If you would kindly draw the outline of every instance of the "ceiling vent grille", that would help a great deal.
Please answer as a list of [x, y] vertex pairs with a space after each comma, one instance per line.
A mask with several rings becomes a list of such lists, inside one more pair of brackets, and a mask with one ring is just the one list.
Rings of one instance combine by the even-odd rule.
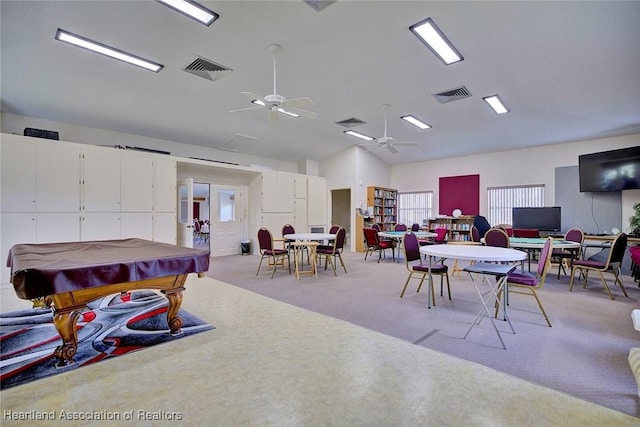
[[438, 93], [432, 95], [439, 103], [443, 104], [465, 98], [471, 97], [471, 94], [465, 86], [463, 86], [445, 91]]
[[183, 70], [194, 75], [213, 81], [216, 81], [221, 79], [234, 70], [216, 63], [199, 56], [192, 63], [186, 66]]
[[217, 148], [221, 150], [239, 153], [246, 150], [258, 140], [257, 138], [240, 134], [236, 134], [217, 147]]
[[314, 9], [319, 12], [336, 1], [337, 0], [305, 0], [303, 1]]
[[367, 123], [357, 118], [350, 118], [340, 121], [336, 122], [336, 125], [337, 124], [344, 127], [349, 128], [361, 125]]

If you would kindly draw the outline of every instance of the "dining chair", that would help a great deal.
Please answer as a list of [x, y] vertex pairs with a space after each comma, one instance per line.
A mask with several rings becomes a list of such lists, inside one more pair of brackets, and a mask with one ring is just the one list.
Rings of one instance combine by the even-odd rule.
[[367, 258], [369, 253], [374, 252], [378, 252], [378, 264], [383, 254], [387, 249], [392, 249], [392, 257], [395, 262], [395, 244], [393, 240], [380, 240], [378, 233], [374, 228], [363, 228], [363, 234], [364, 232], [366, 246], [365, 251], [365, 261]]
[[437, 236], [434, 239], [434, 243], [438, 244], [442, 244], [446, 243], [447, 232], [447, 228], [441, 227], [439, 227], [434, 230]]
[[258, 230], [258, 240], [261, 257], [256, 276], [258, 275], [264, 258], [268, 258], [269, 262], [268, 264], [273, 266], [271, 278], [273, 278], [275, 274], [278, 265], [282, 265], [284, 268], [284, 263], [285, 257], [287, 261], [289, 272], [291, 275], [290, 253], [289, 249], [284, 249], [274, 248], [272, 234], [267, 228], [263, 227]]
[[397, 223], [394, 227], [394, 231], [407, 231], [408, 229], [408, 228], [405, 224], [401, 223]]
[[[550, 267], [553, 248], [553, 242], [551, 237], [548, 237], [542, 249], [536, 273], [534, 274], [526, 272], [513, 272], [508, 274], [505, 286], [509, 287], [507, 290], [509, 297], [509, 305], [511, 305], [511, 294], [520, 294], [533, 296], [538, 304], [539, 308], [549, 327], [552, 326], [548, 317], [544, 309], [537, 292], [544, 284], [547, 273]], [[497, 299], [499, 301], [503, 291], [503, 288], [498, 292]], [[498, 314], [498, 304], [496, 304], [495, 318]]]
[[481, 239], [482, 238], [483, 238], [486, 233], [490, 228], [491, 230], [491, 226], [485, 216], [477, 215], [474, 218], [473, 224], [478, 230]]
[[333, 245], [329, 246], [320, 246], [316, 248], [316, 255], [318, 258], [318, 262], [320, 262], [324, 256], [325, 266], [325, 270], [327, 269], [327, 265], [331, 264], [335, 276], [337, 276], [336, 265], [338, 258], [346, 274], [347, 270], [341, 255], [342, 254], [346, 238], [346, 230], [340, 226], [336, 233], [336, 237], [333, 242]]
[[572, 291], [574, 280], [574, 274], [576, 270], [580, 270], [583, 274], [583, 288], [586, 288], [589, 271], [593, 271], [598, 273], [603, 284], [611, 300], [615, 299], [604, 277], [603, 273], [608, 272], [612, 273], [615, 279], [615, 283], [619, 285], [624, 295], [628, 297], [627, 293], [622, 282], [620, 272], [623, 258], [626, 251], [627, 243], [627, 235], [624, 233], [619, 233], [614, 239], [611, 245], [606, 261], [590, 260], [574, 260], [571, 271], [571, 278], [569, 291]]
[[[569, 268], [574, 261], [580, 259], [581, 247], [576, 248], [564, 249], [557, 248], [552, 251], [552, 260], [558, 261], [558, 270], [557, 277], [559, 280], [561, 270], [565, 275], [566, 273], [564, 266], [565, 259], [570, 261]], [[564, 241], [580, 243], [581, 246], [584, 240], [584, 232], [578, 228], [571, 228], [564, 234]]]
[[201, 236], [201, 226], [198, 220], [194, 221], [194, 243], [196, 243], [200, 240]]
[[[294, 227], [290, 224], [285, 224], [282, 228], [282, 240], [284, 244], [284, 248], [288, 250], [292, 253], [295, 252], [295, 248], [293, 244], [294, 240], [283, 238], [287, 234], [293, 234], [296, 232]], [[304, 252], [308, 253], [307, 254], [307, 258], [309, 261], [309, 251], [308, 247], [302, 247], [302, 262], [304, 262]]]
[[[402, 245], [404, 253], [405, 262], [405, 266], [408, 272], [408, 275], [400, 296], [402, 298], [411, 279], [419, 279], [420, 281], [416, 292], [419, 292], [424, 281], [428, 278], [429, 270], [429, 263], [423, 263], [419, 248], [420, 248], [416, 235], [413, 232], [409, 231], [405, 233], [402, 241]], [[442, 263], [431, 264], [431, 275], [440, 275], [441, 295], [443, 297], [443, 281], [446, 277], [449, 301], [451, 300], [450, 283], [448, 273], [448, 267]], [[431, 281], [431, 289], [432, 303], [435, 307], [435, 295], [433, 287], [433, 281]]]
[[497, 227], [493, 227], [487, 231], [484, 237], [486, 247], [487, 246], [509, 248], [510, 246], [509, 237], [507, 233], [503, 228]]
[[481, 242], [481, 235], [478, 228], [474, 225], [472, 225], [470, 231], [471, 240], [476, 243]]
[[411, 231], [416, 232], [416, 231], [420, 231], [420, 225], [417, 223], [413, 223], [411, 227]]

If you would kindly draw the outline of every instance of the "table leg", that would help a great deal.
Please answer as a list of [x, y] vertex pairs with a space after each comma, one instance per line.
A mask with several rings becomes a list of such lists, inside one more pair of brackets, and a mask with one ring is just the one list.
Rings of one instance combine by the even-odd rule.
[[168, 301], [167, 318], [167, 322], [170, 329], [170, 333], [174, 335], [180, 333], [183, 323], [182, 317], [178, 315], [179, 310], [181, 306], [183, 298], [182, 290], [185, 288], [177, 288], [179, 289], [164, 290], [160, 292], [164, 293]]
[[60, 368], [74, 364], [74, 357], [77, 351], [77, 347], [78, 339], [76, 326], [77, 320], [81, 313], [81, 308], [76, 308], [71, 310], [59, 311], [54, 308], [53, 322], [62, 340], [62, 344], [55, 349], [54, 354], [57, 360], [55, 364], [56, 368]]

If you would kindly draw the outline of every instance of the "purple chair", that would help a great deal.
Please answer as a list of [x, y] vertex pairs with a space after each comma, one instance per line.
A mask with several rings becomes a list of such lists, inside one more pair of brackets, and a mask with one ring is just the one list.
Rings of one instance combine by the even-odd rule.
[[343, 251], [344, 245], [346, 238], [346, 230], [340, 226], [336, 232], [336, 237], [333, 242], [333, 246], [319, 246], [316, 250], [316, 255], [320, 257], [319, 262], [324, 256], [325, 260], [325, 271], [327, 268], [328, 263], [330, 263], [332, 267], [335, 276], [337, 276], [336, 265], [338, 258], [346, 274], [347, 270], [341, 255]]
[[471, 240], [474, 242], [480, 242], [481, 240], [481, 238], [479, 230], [474, 224], [471, 228]]
[[391, 240], [381, 240], [378, 235], [378, 231], [373, 228], [363, 228], [363, 234], [364, 232], [366, 246], [365, 251], [365, 261], [367, 258], [369, 253], [374, 252], [378, 252], [379, 255], [378, 260], [378, 264], [380, 260], [384, 251], [391, 248], [392, 252], [393, 259], [395, 262], [395, 243]]
[[494, 227], [487, 231], [484, 237], [485, 243], [486, 246], [490, 246], [508, 248], [510, 247], [509, 237], [506, 231], [499, 227]]
[[420, 231], [420, 225], [417, 223], [413, 223], [411, 227], [411, 231], [416, 232], [416, 231]]
[[[402, 298], [405, 292], [409, 282], [412, 278], [420, 280], [417, 292], [419, 292], [424, 281], [428, 278], [429, 270], [429, 263], [422, 263], [422, 258], [419, 249], [420, 245], [416, 236], [413, 232], [409, 231], [404, 234], [402, 243], [405, 257], [405, 265], [409, 274], [406, 280], [400, 296]], [[441, 293], [443, 297], [443, 278], [446, 277], [447, 283], [449, 300], [451, 300], [450, 285], [448, 273], [448, 267], [440, 263], [431, 265], [431, 275], [440, 275]], [[435, 296], [432, 280], [431, 285], [432, 303], [435, 307]]]
[[394, 226], [394, 231], [407, 231], [408, 229], [408, 228], [405, 224], [401, 223], [399, 223]]
[[258, 240], [261, 257], [256, 276], [257, 276], [260, 270], [262, 262], [265, 257], [269, 259], [269, 265], [273, 265], [273, 271], [271, 277], [273, 279], [278, 265], [282, 265], [284, 268], [284, 260], [287, 260], [289, 270], [289, 274], [291, 274], [291, 269], [289, 251], [288, 249], [280, 249], [274, 248], [272, 234], [268, 229], [263, 227], [258, 230]]
[[[561, 269], [566, 274], [564, 267], [564, 260], [570, 260], [571, 264], [576, 260], [580, 259], [581, 247], [573, 249], [554, 249], [552, 252], [552, 259], [556, 260], [559, 264], [557, 277], [559, 280]], [[574, 242], [582, 244], [584, 240], [584, 232], [578, 228], [571, 228], [565, 233], [564, 240], [570, 242]]]
[[605, 262], [593, 260], [574, 260], [571, 271], [570, 292], [572, 290], [574, 279], [574, 274], [576, 270], [581, 270], [584, 274], [583, 288], [586, 288], [589, 271], [594, 271], [598, 273], [603, 284], [610, 298], [613, 300], [614, 298], [606, 281], [603, 274], [605, 272], [609, 272], [614, 275], [615, 281], [621, 289], [624, 295], [628, 297], [627, 293], [620, 277], [620, 270], [623, 258], [626, 251], [627, 243], [627, 235], [624, 233], [619, 233], [613, 240], [609, 254]]
[[[541, 288], [544, 284], [549, 267], [552, 253], [552, 238], [548, 237], [542, 249], [537, 270], [536, 275], [525, 272], [521, 273], [513, 272], [507, 276], [507, 281], [505, 286], [508, 286], [508, 295], [514, 294], [520, 294], [533, 296], [536, 300], [541, 311], [549, 327], [552, 326], [548, 317], [537, 294], [536, 290]], [[498, 304], [496, 308], [495, 316], [497, 317], [498, 311]], [[502, 289], [498, 294], [499, 301], [502, 293]], [[511, 298], [508, 303], [511, 304]]]

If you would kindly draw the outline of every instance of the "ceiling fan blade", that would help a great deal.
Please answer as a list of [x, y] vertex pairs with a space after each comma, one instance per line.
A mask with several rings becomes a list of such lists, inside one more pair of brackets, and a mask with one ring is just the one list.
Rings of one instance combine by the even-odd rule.
[[309, 119], [316, 119], [318, 115], [317, 113], [310, 111], [298, 108], [291, 107], [287, 106], [287, 107], [282, 109], [292, 113], [297, 114], [301, 116], [302, 117]]
[[243, 108], [239, 109], [231, 110], [228, 112], [232, 113], [246, 111], [250, 110], [261, 109], [265, 108], [266, 107], [259, 106], [256, 106], [252, 107]]
[[394, 154], [399, 152], [395, 147], [395, 146], [389, 143], [388, 145], [387, 143], [387, 148], [391, 153], [395, 153]]
[[282, 106], [284, 107], [291, 108], [289, 107], [298, 108], [305, 108], [310, 107], [314, 105], [313, 101], [310, 98], [306, 97], [300, 97], [302, 98], [286, 99], [283, 103], [282, 101]]
[[398, 142], [394, 141], [393, 144], [394, 145], [412, 146], [416, 146], [419, 144], [412, 142]]

